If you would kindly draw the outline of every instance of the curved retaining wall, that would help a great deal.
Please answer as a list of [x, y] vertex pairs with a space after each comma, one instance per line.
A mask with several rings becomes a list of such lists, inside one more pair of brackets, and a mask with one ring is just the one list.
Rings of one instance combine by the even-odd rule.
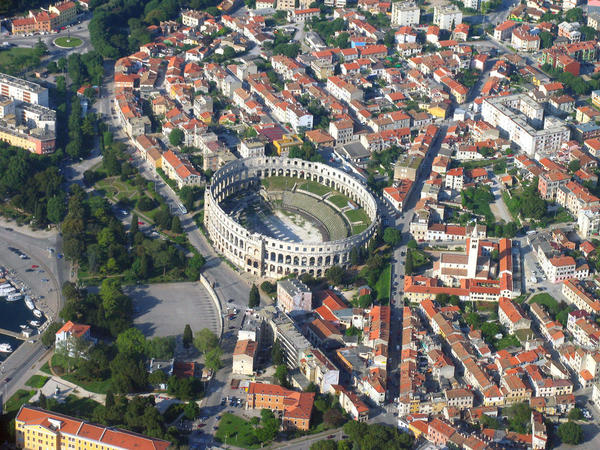
[[[351, 251], [355, 248], [367, 245], [376, 232], [379, 221], [376, 200], [366, 187], [355, 178], [344, 172], [324, 164], [295, 159], [275, 157], [256, 157], [233, 161], [219, 169], [212, 177], [211, 184], [205, 191], [205, 209], [204, 218], [205, 226], [216, 250], [243, 270], [258, 276], [277, 278], [293, 272], [300, 273], [309, 273], [315, 276], [321, 276], [330, 267], [337, 265], [345, 266], [349, 264]], [[329, 186], [345, 195], [363, 208], [372, 221], [368, 228], [359, 234], [340, 240], [325, 242], [289, 242], [249, 231], [226, 214], [219, 203], [235, 193], [249, 189], [260, 189], [261, 179], [271, 176], [287, 176], [310, 180]]]

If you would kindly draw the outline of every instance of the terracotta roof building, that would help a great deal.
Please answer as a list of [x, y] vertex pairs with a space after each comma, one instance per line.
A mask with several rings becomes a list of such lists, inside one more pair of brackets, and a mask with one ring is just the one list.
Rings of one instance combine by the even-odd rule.
[[282, 424], [284, 428], [298, 429], [305, 431], [309, 429], [310, 421], [314, 401], [315, 393], [298, 392], [289, 390], [277, 385], [260, 383], [251, 383], [248, 387], [246, 409], [266, 409], [278, 411], [282, 411]]
[[170, 446], [170, 442], [115, 428], [111, 428], [86, 422], [76, 418], [43, 410], [36, 407], [22, 406], [15, 419], [16, 439], [17, 448], [40, 448], [58, 450], [68, 448], [130, 449], [131, 450], [165, 450]]

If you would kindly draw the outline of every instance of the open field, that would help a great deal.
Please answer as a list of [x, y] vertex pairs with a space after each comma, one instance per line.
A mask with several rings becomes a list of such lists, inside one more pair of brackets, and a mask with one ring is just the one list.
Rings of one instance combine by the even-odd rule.
[[32, 48], [26, 48], [14, 47], [7, 50], [0, 50], [0, 72], [16, 75], [33, 67], [38, 65], [40, 63], [40, 59], [36, 57]]
[[248, 421], [229, 413], [223, 415], [216, 433], [216, 439], [225, 444], [245, 448], [259, 448], [258, 440], [255, 435], [254, 428]]

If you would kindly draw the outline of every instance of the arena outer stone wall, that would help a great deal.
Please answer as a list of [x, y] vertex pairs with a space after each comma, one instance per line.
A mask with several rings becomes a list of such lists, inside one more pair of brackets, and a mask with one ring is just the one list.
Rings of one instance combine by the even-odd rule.
[[[259, 277], [279, 278], [293, 272], [300, 274], [309, 273], [315, 276], [322, 276], [327, 269], [335, 265], [348, 266], [352, 249], [360, 247], [366, 247], [377, 231], [379, 223], [377, 202], [367, 188], [358, 180], [346, 173], [325, 164], [281, 157], [257, 157], [232, 161], [214, 173], [210, 185], [205, 192], [204, 224], [215, 249], [241, 269]], [[369, 227], [360, 233], [341, 240], [325, 242], [291, 242], [275, 239], [246, 229], [227, 214], [221, 207], [221, 202], [230, 196], [243, 190], [260, 189], [261, 179], [271, 176], [282, 176], [295, 177], [314, 181], [330, 187], [342, 193], [363, 208], [371, 220]]]

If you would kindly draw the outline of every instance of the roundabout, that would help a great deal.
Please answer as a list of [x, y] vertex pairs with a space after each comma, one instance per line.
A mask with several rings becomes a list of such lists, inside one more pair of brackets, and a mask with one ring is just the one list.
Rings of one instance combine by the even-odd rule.
[[75, 37], [66, 37], [62, 36], [64, 37], [59, 37], [54, 40], [53, 42], [57, 47], [62, 48], [75, 48], [80, 46], [83, 44], [83, 40], [79, 38]]
[[233, 161], [216, 171], [205, 193], [205, 209], [204, 224], [216, 250], [242, 270], [257, 276], [277, 278], [293, 273], [322, 276], [328, 268], [336, 265], [349, 266], [351, 251], [366, 246], [378, 229], [377, 202], [365, 186], [349, 174], [324, 164], [295, 159], [272, 157], [259, 157]]

